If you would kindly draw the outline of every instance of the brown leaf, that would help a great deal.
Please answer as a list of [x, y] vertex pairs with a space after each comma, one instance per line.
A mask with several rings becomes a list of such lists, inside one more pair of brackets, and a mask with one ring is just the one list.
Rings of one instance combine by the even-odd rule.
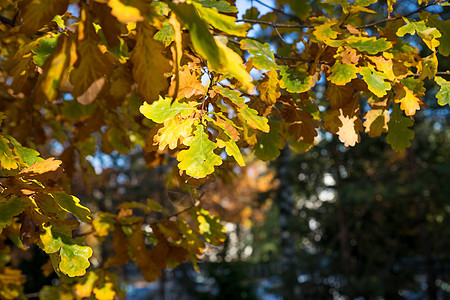
[[128, 252], [128, 248], [129, 242], [119, 225], [116, 225], [115, 229], [112, 243], [112, 247], [115, 252], [113, 256], [109, 257], [105, 263], [105, 267], [118, 267], [127, 263], [130, 258]]
[[313, 119], [313, 117], [310, 113], [300, 109], [290, 98], [289, 100], [282, 101], [284, 105], [282, 108], [282, 116], [283, 118], [289, 126], [289, 134], [293, 135], [298, 141], [302, 141], [308, 144], [314, 143], [314, 138], [318, 135], [317, 130], [319, 126], [319, 122]]
[[49, 181], [56, 182], [61, 178], [63, 174], [63, 170], [60, 166], [63, 161], [56, 160], [52, 157], [40, 162], [36, 162], [31, 166], [27, 168], [22, 170], [19, 174], [21, 174], [24, 179], [35, 179], [43, 183], [48, 183]]

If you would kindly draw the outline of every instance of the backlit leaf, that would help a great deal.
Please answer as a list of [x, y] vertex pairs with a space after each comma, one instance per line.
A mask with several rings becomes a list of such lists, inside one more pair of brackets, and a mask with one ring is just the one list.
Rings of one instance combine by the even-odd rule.
[[395, 101], [396, 103], [400, 103], [400, 108], [404, 111], [407, 116], [411, 116], [415, 115], [416, 111], [420, 109], [420, 105], [421, 101], [419, 98], [414, 95], [414, 93], [405, 86], [404, 86], [402, 91], [397, 93]]
[[159, 144], [159, 150], [164, 150], [168, 146], [171, 150], [175, 149], [178, 145], [178, 139], [182, 143], [184, 139], [188, 138], [192, 132], [192, 127], [194, 123], [194, 119], [190, 118], [175, 117], [171, 119], [167, 119], [164, 123], [164, 127], [158, 130], [158, 134], [154, 137], [154, 141]]
[[377, 53], [385, 51], [391, 48], [392, 48], [392, 43], [386, 40], [386, 38], [382, 38], [378, 39], [375, 37], [360, 37], [352, 36], [346, 39], [346, 43], [347, 45], [360, 51], [364, 51], [369, 53], [370, 54], [377, 54]]
[[109, 0], [108, 2], [108, 6], [110, 6], [112, 10], [111, 9], [111, 14], [116, 17], [119, 22], [124, 23], [135, 22], [139, 22], [144, 20], [144, 18], [141, 14], [140, 10], [136, 7], [132, 6], [126, 4], [120, 0]]
[[1, 167], [7, 170], [15, 169], [18, 168], [18, 164], [14, 155], [11, 148], [9, 146], [9, 140], [7, 139], [2, 135], [0, 135], [0, 161]]
[[37, 85], [36, 96], [43, 100], [50, 101], [54, 101], [56, 100], [63, 76], [70, 64], [72, 59], [75, 54], [75, 45], [70, 37], [65, 34], [59, 34], [55, 50], [45, 61], [43, 68], [43, 74], [39, 78]]
[[244, 39], [240, 41], [242, 49], [246, 50], [253, 55], [253, 65], [257, 68], [261, 70], [263, 69], [270, 70], [273, 68], [277, 70], [278, 66], [275, 62], [275, 59], [273, 51], [271, 51], [270, 46], [267, 42], [263, 44], [255, 40], [251, 39]]
[[286, 90], [291, 93], [300, 93], [305, 92], [309, 90], [312, 84], [312, 77], [305, 71], [299, 68], [291, 68], [287, 66], [280, 66], [281, 74], [280, 86]]
[[336, 62], [333, 66], [331, 70], [332, 74], [330, 75], [328, 79], [333, 83], [337, 85], [344, 85], [351, 81], [353, 79], [357, 77], [357, 73], [359, 69], [354, 65], [342, 64], [338, 62]]
[[219, 49], [213, 37], [209, 31], [207, 24], [202, 19], [193, 5], [185, 3], [176, 3], [170, 2], [169, 5], [176, 15], [189, 30], [191, 40], [194, 48], [202, 57], [206, 59], [213, 68], [221, 68], [221, 63], [219, 55]]
[[216, 8], [212, 8], [204, 7], [201, 3], [193, 2], [193, 4], [199, 13], [204, 20], [215, 28], [222, 31], [232, 35], [241, 36], [245, 36], [246, 32], [250, 27], [246, 25], [235, 25], [236, 18], [231, 16], [219, 13]]
[[140, 108], [140, 112], [147, 118], [157, 123], [164, 123], [168, 119], [174, 118], [177, 114], [181, 114], [183, 116], [187, 116], [197, 110], [189, 104], [185, 103], [181, 103], [176, 100], [171, 104], [172, 100], [170, 97], [163, 98], [160, 96], [158, 100], [149, 105], [146, 101]]
[[367, 84], [370, 91], [380, 98], [386, 95], [387, 91], [391, 89], [391, 85], [387, 82], [384, 80], [386, 80], [388, 76], [384, 73], [379, 72], [375, 70], [371, 67], [362, 67], [360, 70], [361, 75], [362, 75], [364, 80]]
[[397, 31], [397, 35], [402, 38], [405, 34], [409, 34], [413, 35], [416, 33], [421, 37], [424, 42], [430, 49], [434, 51], [436, 47], [440, 45], [440, 42], [436, 39], [442, 36], [438, 29], [427, 26], [423, 20], [418, 22], [414, 22], [410, 21], [406, 18], [402, 19], [407, 23], [401, 27]]
[[274, 104], [281, 95], [280, 91], [279, 90], [279, 84], [278, 75], [275, 69], [273, 67], [266, 75], [265, 79], [261, 81], [257, 87], [257, 89], [259, 93], [260, 99], [267, 104], [270, 105]]
[[438, 104], [442, 106], [449, 104], [450, 106], [450, 82], [446, 80], [441, 77], [437, 76], [435, 79], [436, 83], [440, 86], [440, 90], [437, 92], [436, 97], [438, 100]]
[[221, 63], [223, 67], [219, 69], [222, 70], [226, 73], [228, 72], [234, 77], [249, 90], [253, 91], [254, 86], [252, 83], [252, 78], [245, 68], [243, 64], [242, 59], [238, 54], [221, 42], [220, 39], [215, 39], [218, 47], [221, 60]]
[[81, 245], [75, 243], [71, 244], [63, 244], [60, 251], [61, 261], [59, 265], [60, 271], [68, 275], [69, 277], [80, 276], [84, 275], [86, 273], [86, 269], [90, 266], [89, 259], [92, 255], [92, 250], [90, 247]]
[[213, 152], [217, 147], [218, 145], [208, 139], [208, 135], [205, 133], [203, 125], [199, 124], [194, 132], [194, 136], [190, 143], [188, 150], [183, 150], [177, 155], [177, 159], [179, 162], [178, 166], [180, 170], [186, 171], [186, 174], [195, 178], [202, 178], [214, 172], [214, 167], [222, 164], [222, 158]]
[[371, 137], [375, 137], [380, 136], [383, 132], [387, 132], [388, 128], [388, 123], [390, 119], [389, 112], [385, 109], [371, 109], [365, 113], [364, 118], [366, 119], [363, 124], [365, 128], [365, 132]]

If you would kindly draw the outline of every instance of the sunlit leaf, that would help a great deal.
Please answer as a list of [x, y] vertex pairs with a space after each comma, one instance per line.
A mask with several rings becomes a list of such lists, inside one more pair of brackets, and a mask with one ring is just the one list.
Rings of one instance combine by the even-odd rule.
[[357, 74], [359, 70], [355, 65], [342, 64], [338, 62], [336, 62], [333, 66], [331, 70], [332, 74], [330, 75], [328, 79], [333, 83], [337, 85], [344, 85], [350, 82], [352, 79], [357, 78]]
[[442, 106], [449, 104], [450, 106], [450, 82], [446, 80], [441, 77], [437, 76], [435, 79], [436, 83], [440, 86], [440, 90], [437, 92], [436, 97], [438, 100], [438, 104]]
[[244, 39], [240, 41], [242, 49], [246, 50], [253, 55], [253, 65], [260, 70], [264, 69], [268, 70], [272, 69], [277, 69], [279, 66], [275, 63], [275, 59], [273, 51], [271, 51], [270, 46], [267, 42], [263, 44], [255, 40], [251, 39]]
[[286, 89], [289, 93], [300, 93], [305, 92], [309, 90], [312, 84], [312, 77], [308, 73], [303, 70], [299, 68], [291, 68], [287, 66], [280, 66], [281, 73], [280, 71], [281, 76], [280, 85], [281, 87]]
[[208, 136], [205, 132], [202, 124], [198, 124], [194, 134], [194, 136], [189, 145], [189, 150], [183, 150], [177, 155], [177, 159], [179, 162], [178, 166], [180, 170], [186, 171], [186, 174], [195, 178], [202, 178], [214, 172], [214, 167], [222, 164], [222, 158], [213, 152], [217, 148], [217, 144], [209, 140]]
[[176, 100], [172, 101], [172, 99], [167, 97], [162, 99], [161, 95], [158, 100], [149, 105], [146, 101], [140, 108], [140, 112], [147, 118], [157, 123], [163, 123], [168, 119], [174, 118], [177, 114], [181, 114], [183, 116], [187, 116], [197, 110], [188, 103], [181, 103]]
[[388, 76], [384, 73], [379, 72], [375, 70], [371, 67], [362, 67], [360, 70], [361, 75], [362, 75], [364, 80], [367, 84], [370, 91], [376, 95], [378, 97], [382, 97], [386, 95], [387, 91], [391, 89], [391, 85], [387, 82], [384, 80], [386, 80]]

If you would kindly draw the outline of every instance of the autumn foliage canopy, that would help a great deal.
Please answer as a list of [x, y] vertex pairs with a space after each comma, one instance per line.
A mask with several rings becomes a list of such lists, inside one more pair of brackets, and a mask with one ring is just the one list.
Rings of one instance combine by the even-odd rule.
[[[248, 9], [239, 20], [233, 1], [71, 0], [0, 0], [0, 120], [1, 124], [0, 139], [0, 298], [11, 299], [22, 296], [24, 279], [19, 270], [10, 266], [7, 258], [12, 244], [24, 250], [36, 244], [50, 259], [45, 272], [56, 272], [64, 283], [59, 287], [45, 287], [40, 293], [52, 300], [52, 293], [66, 293], [67, 297], [109, 299], [122, 295], [113, 270], [132, 261], [138, 266], [147, 281], [159, 278], [163, 269], [191, 260], [195, 267], [207, 243], [219, 245], [225, 238], [225, 230], [219, 219], [202, 208], [195, 189], [225, 171], [245, 164], [249, 153], [264, 161], [275, 160], [285, 146], [300, 152], [308, 151], [325, 134], [334, 134], [347, 147], [355, 146], [364, 134], [372, 137], [383, 136], [393, 150], [404, 151], [415, 136], [411, 128], [417, 111], [427, 109], [421, 98], [425, 95], [424, 80], [435, 81], [437, 104], [450, 105], [450, 82], [445, 71], [439, 69], [439, 57], [450, 56], [450, 23], [427, 11], [430, 6], [449, 5], [445, 0], [418, 0], [418, 9], [402, 15], [396, 12], [396, 0], [388, 0], [381, 13], [376, 0], [277, 1], [281, 8], [263, 15], [255, 8]], [[100, 152], [126, 154], [143, 150], [148, 168], [176, 159], [175, 181], [190, 190], [194, 205], [183, 211], [173, 212], [153, 199], [122, 203], [112, 211], [90, 210], [84, 201], [71, 194], [71, 178], [81, 169], [87, 188], [91, 188], [87, 174], [94, 174], [89, 158]], [[93, 250], [86, 239], [92, 236], [101, 242], [111, 235], [113, 252], [98, 268], [89, 267]], [[278, 42], [277, 47], [247, 34], [255, 25], [265, 29]], [[48, 149], [56, 143], [62, 150], [55, 156]], [[413, 37], [419, 38], [420, 43], [411, 43]]]

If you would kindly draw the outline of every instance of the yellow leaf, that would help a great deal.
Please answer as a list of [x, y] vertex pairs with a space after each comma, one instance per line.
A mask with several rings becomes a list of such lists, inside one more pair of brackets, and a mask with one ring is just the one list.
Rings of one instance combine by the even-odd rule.
[[75, 292], [78, 297], [83, 298], [91, 296], [94, 284], [97, 280], [98, 279], [98, 275], [94, 272], [91, 271], [86, 275], [84, 277], [80, 282], [75, 285]]
[[361, 122], [357, 115], [349, 116], [344, 115], [341, 109], [338, 117], [342, 124], [337, 132], [340, 141], [344, 143], [345, 146], [355, 146], [356, 143], [360, 141], [360, 137], [359, 133], [360, 129], [359, 126]]
[[365, 132], [371, 137], [381, 136], [382, 132], [387, 132], [388, 128], [388, 123], [390, 119], [389, 112], [385, 109], [371, 109], [365, 113], [364, 118], [367, 120], [362, 124], [365, 128]]
[[179, 91], [178, 93], [179, 97], [177, 98], [183, 98], [181, 97], [189, 98], [195, 95], [205, 95], [205, 88], [202, 84], [201, 81], [198, 80], [196, 75], [191, 73], [188, 67], [184, 67], [179, 73]]
[[47, 59], [43, 67], [43, 74], [40, 76], [37, 84], [36, 97], [47, 101], [55, 101], [57, 97], [59, 88], [63, 80], [64, 74], [70, 66], [72, 58], [75, 54], [75, 45], [70, 37], [65, 34], [60, 34], [57, 43], [56, 48], [52, 55]]
[[222, 67], [222, 71], [228, 72], [234, 77], [242, 84], [251, 92], [253, 91], [254, 87], [252, 83], [252, 79], [250, 75], [246, 70], [242, 62], [242, 58], [235, 52], [229, 48], [218, 39], [216, 37], [216, 43], [219, 49], [220, 59]]
[[279, 84], [278, 75], [275, 69], [273, 68], [266, 74], [266, 78], [262, 81], [260, 83], [257, 88], [260, 94], [260, 99], [267, 104], [270, 105], [274, 104], [279, 97], [281, 96]]
[[171, 150], [175, 149], [178, 145], [178, 140], [182, 141], [190, 136], [192, 132], [192, 126], [194, 123], [194, 119], [190, 118], [185, 119], [178, 115], [176, 118], [169, 119], [164, 122], [164, 127], [160, 129], [154, 139], [155, 142], [158, 142], [159, 146], [159, 150], [164, 150], [168, 145]]
[[133, 76], [138, 84], [140, 92], [147, 102], [152, 102], [158, 99], [160, 92], [164, 90], [168, 87], [168, 83], [164, 74], [172, 70], [168, 59], [161, 54], [164, 48], [162, 44], [154, 40], [153, 36], [156, 30], [146, 22], [142, 22], [137, 25], [137, 41], [131, 59], [133, 63]]
[[112, 8], [111, 14], [116, 17], [118, 21], [125, 24], [131, 22], [139, 22], [144, 20], [144, 18], [141, 14], [139, 9], [135, 7], [127, 5], [126, 5], [119, 0], [109, 0], [108, 2], [108, 6]]
[[395, 99], [395, 103], [400, 103], [400, 108], [404, 111], [407, 116], [411, 116], [415, 115], [416, 111], [421, 109], [420, 108], [420, 103], [422, 102], [421, 99], [415, 96], [414, 93], [405, 86], [403, 87], [404, 91], [400, 93], [400, 98]]

